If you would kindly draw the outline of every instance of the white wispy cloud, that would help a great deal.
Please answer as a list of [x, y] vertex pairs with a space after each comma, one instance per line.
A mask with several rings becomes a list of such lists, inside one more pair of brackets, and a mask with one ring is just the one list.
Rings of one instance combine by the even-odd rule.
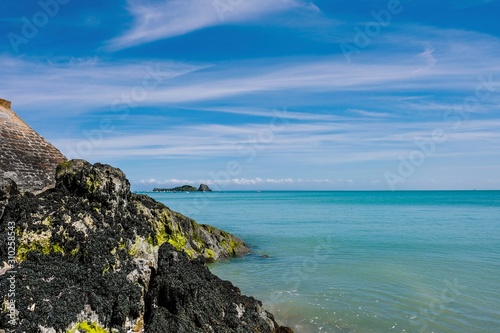
[[145, 185], [176, 185], [174, 186], [181, 185], [192, 185], [197, 183], [198, 182], [193, 180], [179, 179], [172, 179], [162, 180], [152, 179], [148, 179], [146, 180], [140, 180], [139, 183]]
[[[125, 156], [128, 160], [159, 159], [183, 161], [216, 158], [228, 161], [233, 160], [244, 166], [251, 165], [255, 159], [263, 160], [281, 165], [334, 165], [357, 162], [398, 161], [398, 156], [405, 156], [414, 150], [420, 150], [418, 142], [431, 142], [435, 130], [441, 130], [447, 139], [433, 144], [436, 148], [435, 157], [444, 157], [451, 153], [466, 159], [471, 153], [487, 156], [496, 155], [495, 150], [500, 149], [500, 135], [496, 130], [500, 125], [500, 120], [467, 120], [458, 128], [454, 129], [453, 124], [439, 121], [427, 122], [397, 122], [389, 121], [385, 118], [373, 118], [365, 122], [354, 119], [340, 123], [332, 122], [288, 124], [265, 140], [259, 139], [259, 134], [269, 130], [269, 126], [261, 124], [253, 124], [221, 125], [211, 124], [171, 127], [168, 132], [134, 135], [125, 135], [118, 133], [112, 133], [95, 144], [88, 140], [66, 139], [54, 140], [54, 144], [70, 158], [76, 158], [118, 160]], [[91, 149], [78, 151], [78, 147], [90, 145]]]
[[[15, 105], [27, 106], [45, 104], [49, 110], [71, 105], [74, 111], [87, 111], [97, 108], [109, 107], [117, 99], [132, 100], [131, 105], [146, 107], [161, 107], [170, 106], [191, 108], [252, 115], [266, 114], [257, 103], [251, 107], [237, 106], [233, 108], [228, 103], [246, 96], [260, 102], [282, 100], [288, 105], [287, 98], [307, 105], [311, 98], [320, 96], [322, 105], [330, 105], [337, 101], [327, 93], [351, 92], [360, 96], [379, 93], [407, 94], [429, 94], [442, 93], [450, 95], [474, 93], [480, 75], [492, 75], [498, 90], [500, 40], [496, 38], [472, 32], [417, 27], [424, 32], [421, 40], [409, 40], [407, 35], [397, 35], [391, 40], [394, 53], [380, 57], [365, 49], [355, 63], [347, 64], [343, 56], [297, 58], [259, 59], [218, 63], [189, 63], [161, 60], [114, 62], [100, 58], [44, 61], [35, 59], [0, 56], [2, 68], [2, 81], [0, 85], [6, 98], [13, 100]], [[144, 81], [152, 74], [161, 79], [153, 89], [147, 89], [143, 95]], [[294, 113], [294, 118], [321, 117], [327, 121], [328, 115], [312, 115]], [[407, 49], [401, 49], [396, 43], [411, 44]], [[366, 110], [366, 106], [353, 105], [352, 109]], [[217, 103], [225, 107], [216, 107]], [[202, 104], [209, 102], [210, 106]]]
[[70, 104], [72, 112], [94, 111], [95, 108], [110, 107], [114, 104], [116, 100], [121, 100], [131, 106], [135, 106], [147, 100], [151, 92], [172, 80], [188, 74], [208, 67], [208, 64], [187, 63], [161, 60], [157, 61], [139, 61], [110, 62], [96, 58], [86, 59], [68, 59], [46, 60], [36, 59], [26, 60], [4, 56], [0, 56], [3, 80], [0, 86], [3, 92], [3, 97], [13, 101], [13, 107], [20, 106], [37, 106], [44, 105], [44, 112], [50, 112], [62, 113]]
[[438, 63], [437, 62], [437, 61], [433, 54], [435, 50], [435, 49], [431, 47], [427, 47], [425, 51], [419, 54], [420, 58], [421, 57], [427, 62], [428, 66], [433, 66]]
[[[400, 156], [406, 156], [417, 148], [414, 141], [419, 138], [428, 139], [436, 128], [447, 129], [448, 140], [436, 150], [432, 159], [465, 159], [475, 156], [486, 159], [498, 155], [497, 116], [500, 86], [500, 63], [497, 56], [500, 49], [498, 40], [478, 34], [453, 31], [453, 42], [422, 44], [409, 51], [398, 50], [382, 58], [360, 59], [348, 65], [342, 57], [323, 57], [260, 59], [219, 63], [187, 63], [167, 61], [113, 62], [97, 58], [46, 62], [25, 58], [1, 57], [3, 98], [12, 99], [14, 108], [20, 108], [27, 114], [43, 110], [38, 116], [62, 119], [62, 130], [69, 124], [68, 119], [83, 122], [96, 115], [102, 118], [102, 109], [109, 111], [116, 99], [128, 99], [133, 104], [126, 126], [137, 126], [130, 130], [115, 122], [116, 130], [103, 134], [103, 138], [79, 155], [78, 147], [90, 143], [84, 133], [85, 125], [70, 133], [61, 132], [50, 139], [69, 157], [82, 157], [94, 160], [116, 161], [165, 160], [175, 163], [191, 160], [197, 169], [197, 161], [236, 160], [245, 165], [252, 154], [268, 169], [282, 169], [282, 165], [292, 165], [307, 170], [318, 168], [324, 170], [317, 177], [330, 176], [329, 169], [348, 164], [388, 164], [379, 174], [398, 166]], [[479, 105], [468, 121], [458, 130], [449, 130], [451, 125], [439, 120], [449, 110], [460, 110], [465, 98], [475, 96], [480, 76], [492, 75], [491, 96], [479, 101]], [[285, 106], [286, 125], [269, 140], [258, 139], [269, 132], [269, 119], [250, 119], [245, 116], [274, 118], [274, 107], [281, 113]], [[237, 183], [258, 182], [254, 175], [262, 175], [262, 181], [288, 179], [279, 175], [256, 172], [235, 178]], [[141, 98], [137, 98], [145, 81], [156, 68], [162, 81]], [[437, 60], [432, 67], [421, 55], [427, 45], [433, 45], [432, 57]], [[144, 124], [143, 113], [158, 118], [158, 127], [150, 128]], [[180, 182], [171, 181], [171, 185], [189, 183], [189, 173], [175, 174]], [[214, 163], [202, 167], [211, 170], [224, 169]], [[196, 117], [184, 119], [189, 110], [197, 111]], [[152, 174], [151, 185], [164, 175]], [[203, 125], [188, 122], [197, 117], [202, 119]], [[492, 118], [487, 120], [475, 119], [475, 115]], [[222, 117], [215, 113], [224, 113], [235, 117]], [[259, 169], [258, 164], [249, 162], [252, 168]], [[200, 116], [201, 111], [215, 115]], [[149, 107], [155, 111], [148, 114]], [[372, 54], [367, 50], [366, 58]], [[427, 69], [415, 73], [420, 68]]]
[[368, 117], [382, 118], [392, 116], [388, 113], [382, 112], [374, 112], [365, 110], [355, 109], [351, 109], [347, 111], [349, 111], [353, 113]]
[[438, 61], [434, 56], [435, 49], [431, 46], [427, 46], [424, 51], [418, 54], [417, 56], [421, 58], [425, 61], [426, 65], [421, 68], [417, 69], [413, 74], [417, 74], [423, 71], [427, 71], [438, 63]]
[[163, 39], [186, 34], [199, 29], [238, 22], [243, 22], [262, 17], [266, 15], [296, 8], [302, 8], [307, 10], [318, 9], [312, 4], [304, 3], [299, 0], [244, 0], [232, 2], [208, 0], [161, 0], [157, 1], [129, 0], [127, 8], [134, 20], [133, 27], [121, 36], [109, 41], [108, 46], [110, 50], [121, 49]]
[[197, 107], [189, 109], [198, 111], [244, 115], [257, 117], [276, 118], [293, 120], [314, 121], [337, 121], [348, 119], [345, 117], [328, 114], [321, 114], [310, 112], [297, 112], [288, 110], [286, 106], [279, 109], [274, 108], [272, 109], [266, 109], [257, 106], [253, 107], [242, 107], [238, 106], [228, 107], [219, 107], [209, 106], [211, 107], [201, 108]]

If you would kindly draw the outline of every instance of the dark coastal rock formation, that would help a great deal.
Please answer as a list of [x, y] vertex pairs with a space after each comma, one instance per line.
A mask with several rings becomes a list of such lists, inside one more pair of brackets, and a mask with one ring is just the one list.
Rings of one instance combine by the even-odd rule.
[[20, 191], [39, 192], [54, 185], [54, 176], [57, 165], [67, 160], [62, 153], [37, 133], [21, 119], [11, 110], [11, 103], [0, 98], [0, 184], [7, 179], [11, 179], [15, 181]]
[[211, 273], [201, 260], [195, 260], [189, 261], [184, 253], [176, 251], [169, 244], [165, 244], [160, 248], [159, 257], [159, 268], [153, 279], [146, 297], [147, 306], [145, 317], [147, 332], [163, 332], [196, 333], [212, 332], [223, 333], [272, 332], [281, 333], [293, 332], [291, 329], [279, 326], [272, 315], [263, 309], [261, 302], [249, 297], [241, 295], [240, 290], [229, 282], [220, 279]]
[[6, 179], [4, 180], [0, 180], [0, 219], [3, 215], [3, 214], [5, 207], [8, 203], [11, 197], [13, 197], [19, 194], [19, 192], [17, 188], [17, 184], [12, 180], [10, 179]]
[[[250, 250], [238, 238], [210, 226], [201, 225], [146, 196], [131, 193], [129, 182], [120, 170], [101, 164], [92, 165], [82, 159], [62, 163], [57, 170], [55, 187], [38, 194], [19, 193], [11, 180], [0, 187], [0, 199], [6, 204], [0, 217], [0, 256], [13, 267], [4, 267], [0, 273], [0, 289], [8, 291], [14, 286], [15, 308], [9, 307], [12, 298], [5, 292], [0, 319], [0, 328], [6, 328], [16, 332], [149, 332], [290, 332], [278, 325], [270, 314], [263, 310], [259, 301], [241, 295], [238, 289], [212, 275], [204, 265], [204, 261], [244, 254]], [[12, 230], [15, 235], [16, 245], [15, 258], [9, 251]]]
[[200, 184], [199, 188], [194, 187], [189, 185], [184, 185], [179, 187], [171, 188], [155, 188], [154, 187], [153, 192], [198, 192], [196, 191], [203, 192], [211, 192], [212, 190], [205, 184]]
[[205, 192], [209, 192], [213, 191], [209, 188], [209, 186], [205, 184], [200, 184], [200, 187], [199, 185], [198, 191]]

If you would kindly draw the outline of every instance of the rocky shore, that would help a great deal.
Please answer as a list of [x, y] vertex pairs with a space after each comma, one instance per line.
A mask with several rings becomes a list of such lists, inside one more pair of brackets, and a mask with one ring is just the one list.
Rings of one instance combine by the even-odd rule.
[[230, 234], [207, 225], [201, 225], [146, 196], [131, 193], [130, 185], [123, 172], [108, 165], [98, 164], [93, 165], [82, 160], [74, 160], [59, 164], [55, 177], [55, 187], [36, 194], [28, 192], [20, 193], [14, 181], [4, 178], [0, 183], [0, 255], [4, 264], [0, 271], [0, 285], [3, 297], [0, 321], [0, 329], [9, 332], [174, 332], [178, 333], [215, 332], [219, 333], [240, 332], [283, 333], [293, 331], [279, 325], [258, 300], [241, 295], [239, 289], [211, 274], [205, 262], [246, 254], [249, 250], [242, 240]]

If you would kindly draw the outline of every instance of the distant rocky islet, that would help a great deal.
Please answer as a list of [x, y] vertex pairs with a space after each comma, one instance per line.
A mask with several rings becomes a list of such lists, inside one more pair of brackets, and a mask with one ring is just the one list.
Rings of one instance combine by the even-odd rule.
[[185, 185], [177, 187], [171, 188], [155, 188], [154, 187], [153, 192], [212, 192], [208, 185], [204, 184], [199, 184], [201, 185], [197, 188], [190, 185]]

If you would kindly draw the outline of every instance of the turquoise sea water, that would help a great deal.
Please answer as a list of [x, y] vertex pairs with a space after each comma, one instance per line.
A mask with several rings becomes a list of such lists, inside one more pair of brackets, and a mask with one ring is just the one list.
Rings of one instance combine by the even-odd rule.
[[335, 332], [437, 332], [495, 333], [500, 331], [500, 191], [417, 191], [413, 192], [227, 192], [201, 193], [154, 193], [150, 195], [175, 210], [190, 216], [200, 223], [209, 224], [233, 233], [247, 242], [255, 253], [243, 258], [212, 264], [210, 269], [220, 277], [231, 281], [245, 293], [263, 301], [265, 307], [274, 313], [280, 323], [290, 326], [298, 333]]

